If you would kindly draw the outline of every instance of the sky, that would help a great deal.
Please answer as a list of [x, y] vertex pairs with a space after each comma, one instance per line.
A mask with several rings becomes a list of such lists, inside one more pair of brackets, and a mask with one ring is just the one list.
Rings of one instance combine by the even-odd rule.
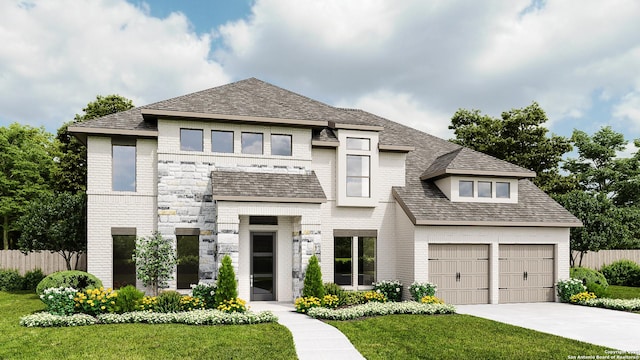
[[15, 122], [44, 127], [53, 133], [98, 95], [120, 94], [138, 106], [251, 77], [257, 78], [335, 106], [359, 108], [447, 139], [454, 137], [448, 126], [456, 109], [477, 109], [496, 118], [501, 112], [538, 102], [550, 118], [547, 127], [555, 134], [570, 136], [574, 128], [592, 134], [603, 126], [610, 126], [630, 140], [640, 137], [640, 0], [483, 0], [348, 0], [307, 1], [303, 0], [0, 0], [0, 127]]

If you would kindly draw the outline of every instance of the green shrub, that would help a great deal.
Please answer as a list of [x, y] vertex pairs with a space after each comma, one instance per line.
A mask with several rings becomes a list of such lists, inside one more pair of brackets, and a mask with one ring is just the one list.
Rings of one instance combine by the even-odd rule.
[[43, 294], [40, 295], [40, 299], [45, 303], [47, 311], [51, 314], [64, 316], [73, 314], [75, 310], [75, 297], [77, 292], [76, 289], [68, 287], [61, 287], [57, 288], [48, 288], [44, 290]]
[[40, 295], [48, 288], [72, 287], [80, 291], [90, 288], [98, 288], [102, 287], [102, 283], [98, 278], [91, 274], [81, 271], [72, 270], [68, 271], [61, 271], [53, 273], [44, 278], [38, 285], [35, 292]]
[[165, 313], [171, 313], [181, 311], [181, 301], [182, 295], [176, 291], [171, 290], [162, 292], [157, 298], [157, 302], [155, 307], [155, 311]]
[[118, 313], [132, 312], [137, 310], [141, 301], [144, 296], [143, 292], [134, 287], [136, 286], [128, 285], [117, 291], [117, 296], [115, 302], [115, 312]]
[[582, 281], [583, 280], [571, 278], [566, 280], [559, 280], [556, 286], [557, 288], [557, 293], [560, 301], [565, 303], [570, 302], [571, 295], [572, 296], [582, 292], [586, 291], [586, 288]]
[[338, 285], [334, 283], [325, 283], [324, 286], [325, 296], [328, 295], [335, 295], [338, 299], [338, 306], [344, 305], [346, 302], [346, 291], [344, 290]]
[[22, 290], [24, 280], [17, 270], [13, 269], [0, 269], [0, 291], [11, 291]]
[[605, 277], [610, 285], [632, 286], [636, 287], [640, 286], [640, 265], [630, 260], [623, 259], [614, 262], [608, 265], [603, 266], [600, 271]]
[[189, 296], [182, 296], [180, 302], [180, 307], [181, 311], [187, 311], [200, 310], [205, 309], [205, 302], [200, 299], [195, 297]]
[[402, 297], [402, 288], [403, 286], [401, 282], [397, 280], [392, 281], [387, 280], [383, 281], [377, 282], [373, 284], [374, 290], [382, 294], [390, 301], [396, 302], [401, 301]]
[[599, 297], [604, 297], [607, 293], [608, 283], [606, 279], [603, 274], [595, 270], [587, 268], [580, 267], [570, 268], [570, 274], [571, 278], [577, 279], [581, 280], [586, 287], [588, 292], [593, 292]]
[[24, 278], [23, 289], [26, 290], [30, 290], [35, 291], [37, 287], [37, 286], [45, 277], [44, 273], [39, 269], [35, 269], [25, 273]]
[[200, 282], [196, 285], [191, 285], [192, 289], [192, 296], [199, 299], [203, 302], [206, 309], [212, 309], [216, 308], [215, 295], [217, 287], [215, 283], [209, 284]]
[[434, 296], [437, 289], [436, 285], [429, 282], [413, 282], [409, 288], [410, 293], [414, 301], [421, 301], [422, 298], [426, 296]]
[[304, 281], [304, 285], [302, 293], [303, 297], [315, 297], [321, 299], [324, 295], [324, 286], [322, 280], [322, 276], [320, 266], [317, 258], [314, 254], [309, 260], [305, 275]]
[[350, 306], [355, 305], [367, 303], [367, 299], [365, 297], [365, 291], [345, 291], [345, 301], [344, 305]]
[[232, 300], [237, 298], [237, 283], [234, 270], [232, 264], [232, 260], [229, 255], [225, 255], [222, 260], [222, 265], [219, 270], [216, 286], [215, 299], [216, 307], [226, 301]]

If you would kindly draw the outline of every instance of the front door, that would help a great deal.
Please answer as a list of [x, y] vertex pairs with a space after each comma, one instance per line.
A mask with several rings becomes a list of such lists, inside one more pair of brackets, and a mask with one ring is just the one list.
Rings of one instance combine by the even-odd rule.
[[275, 233], [271, 232], [252, 232], [251, 237], [251, 301], [266, 301], [275, 300], [275, 295], [274, 291], [275, 287], [275, 251], [274, 247]]

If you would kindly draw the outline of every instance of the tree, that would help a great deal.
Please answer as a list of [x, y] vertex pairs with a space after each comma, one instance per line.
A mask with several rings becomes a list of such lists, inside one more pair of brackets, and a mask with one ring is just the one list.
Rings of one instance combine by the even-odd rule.
[[30, 201], [34, 199], [39, 199], [51, 193], [51, 185], [55, 165], [54, 160], [58, 154], [53, 144], [53, 136], [42, 128], [35, 128], [25, 125], [14, 123], [6, 127], [0, 127], [0, 217], [2, 229], [3, 249], [10, 249], [10, 232], [16, 230], [15, 222], [25, 211]]
[[549, 192], [567, 192], [575, 187], [570, 180], [562, 177], [559, 173], [559, 164], [562, 160], [562, 156], [573, 148], [567, 138], [555, 135], [548, 136], [548, 129], [542, 125], [548, 120], [544, 110], [534, 101], [531, 105], [521, 109], [513, 109], [502, 113], [500, 119], [481, 114], [480, 110], [471, 110], [459, 109], [453, 116], [449, 129], [454, 130], [455, 138], [450, 141], [518, 165], [525, 168], [536, 172], [537, 176], [533, 182], [543, 190]]
[[133, 256], [133, 259], [136, 264], [136, 274], [138, 279], [142, 281], [145, 287], [151, 287], [154, 296], [158, 296], [158, 289], [168, 287], [167, 282], [173, 278], [174, 271], [177, 261], [174, 248], [170, 242], [162, 237], [159, 232], [155, 232], [150, 236], [137, 238]]
[[215, 302], [217, 305], [221, 304], [225, 301], [236, 299], [238, 295], [237, 292], [237, 283], [234, 270], [232, 264], [232, 260], [229, 255], [225, 255], [222, 260], [222, 264], [219, 270], [217, 280], [217, 285], [215, 295]]
[[84, 115], [76, 114], [74, 120], [65, 124], [58, 129], [57, 136], [60, 151], [59, 170], [57, 178], [57, 191], [81, 192], [86, 190], [86, 147], [76, 138], [68, 132], [68, 127], [80, 122], [104, 116], [118, 112], [128, 110], [134, 107], [132, 101], [119, 95], [110, 95], [104, 96], [97, 95], [95, 101], [88, 103], [84, 109], [83, 107]]
[[56, 195], [49, 194], [31, 203], [22, 217], [18, 220], [18, 227], [21, 233], [18, 243], [21, 251], [26, 253], [33, 251], [48, 251], [59, 254], [65, 259], [67, 270], [72, 270], [72, 258], [76, 257], [75, 268], [77, 269], [79, 256], [86, 251], [86, 197], [82, 194], [61, 193]]
[[322, 280], [322, 276], [321, 271], [317, 257], [314, 254], [309, 260], [305, 275], [304, 282], [303, 293], [303, 297], [309, 297], [313, 296], [321, 299], [324, 295], [324, 286]]

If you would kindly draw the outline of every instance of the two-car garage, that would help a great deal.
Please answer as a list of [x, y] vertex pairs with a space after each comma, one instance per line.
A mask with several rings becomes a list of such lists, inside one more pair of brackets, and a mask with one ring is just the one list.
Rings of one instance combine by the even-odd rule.
[[497, 250], [492, 253], [490, 244], [428, 244], [428, 259], [429, 281], [438, 285], [437, 296], [451, 304], [483, 304], [490, 303], [490, 288], [496, 282], [492, 275], [497, 276], [498, 288], [497, 295], [499, 303], [554, 301], [554, 284], [555, 244], [499, 244]]

